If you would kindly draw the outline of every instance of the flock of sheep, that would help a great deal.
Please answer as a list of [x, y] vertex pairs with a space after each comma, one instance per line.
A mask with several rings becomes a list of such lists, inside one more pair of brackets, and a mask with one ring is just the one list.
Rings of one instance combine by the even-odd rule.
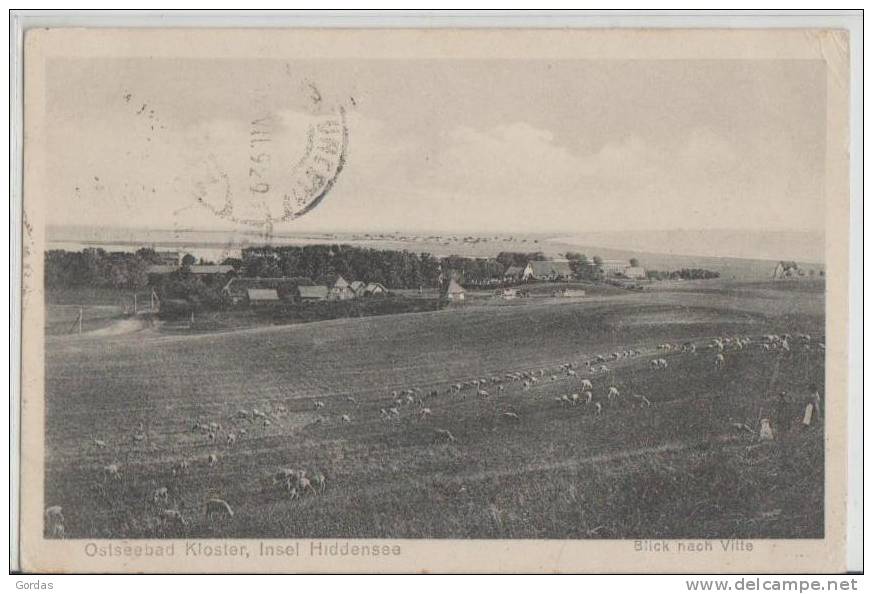
[[[574, 362], [565, 362], [553, 367], [508, 372], [504, 374], [459, 381], [441, 389], [408, 388], [391, 392], [389, 403], [378, 403], [380, 418], [387, 422], [414, 415], [419, 421], [435, 415], [430, 400], [444, 395], [463, 400], [472, 392], [479, 398], [501, 397], [512, 384], [520, 384], [523, 395], [541, 383], [568, 382], [572, 390], [551, 399], [562, 407], [584, 406], [595, 416], [602, 415], [605, 405], [611, 405], [622, 399], [622, 392], [614, 385], [605, 385], [596, 391], [595, 382], [610, 371], [609, 365], [618, 365], [621, 361], [639, 359], [645, 352], [637, 349], [623, 349], [609, 354], [599, 354]], [[793, 346], [810, 350], [814, 348], [811, 337], [805, 334], [766, 335], [755, 339], [748, 336], [715, 337], [701, 345], [690, 341], [683, 344], [661, 343], [653, 350], [653, 354], [698, 355], [698, 349], [712, 359], [714, 368], [718, 371], [726, 366], [725, 354], [758, 344], [763, 352], [789, 351]], [[283, 404], [268, 412], [256, 408], [239, 410], [225, 422], [196, 420], [191, 423], [190, 430], [207, 444], [222, 444], [231, 449], [256, 426], [269, 427], [276, 416], [288, 412]], [[322, 472], [291, 468], [280, 468], [272, 475], [272, 483], [293, 501], [307, 495], [316, 496], [325, 492], [327, 480]], [[187, 527], [187, 520], [180, 511], [170, 505], [170, 490], [165, 486], [159, 486], [148, 495], [162, 522]], [[59, 538], [64, 536], [64, 518], [61, 506], [53, 505], [45, 509], [46, 535]], [[235, 512], [227, 501], [218, 497], [210, 497], [203, 504], [203, 515], [210, 521], [217, 517], [232, 518]], [[101, 478], [104, 483], [122, 479], [122, 466], [114, 462], [101, 468]], [[171, 475], [177, 479], [189, 472], [191, 461], [181, 460], [172, 464]], [[653, 404], [644, 394], [632, 393], [629, 401], [633, 407], [649, 407]], [[434, 433], [437, 441], [456, 442], [456, 437], [446, 428], [435, 428]], [[650, 370], [661, 370], [669, 368], [665, 357], [655, 357], [649, 360]], [[205, 467], [213, 467], [219, 464], [219, 454], [213, 451], [200, 461]], [[498, 413], [506, 421], [521, 422], [520, 414], [510, 410], [503, 410]], [[354, 416], [349, 412], [336, 415], [341, 424], [351, 424]], [[107, 447], [107, 441], [91, 436], [92, 445], [100, 450]], [[141, 424], [132, 439], [139, 442], [147, 438]], [[326, 408], [325, 400], [314, 400], [312, 406], [319, 412]], [[345, 402], [356, 407], [359, 402], [352, 396], [345, 396]], [[816, 348], [825, 349], [824, 343], [818, 343]], [[315, 423], [325, 422], [323, 415]]]

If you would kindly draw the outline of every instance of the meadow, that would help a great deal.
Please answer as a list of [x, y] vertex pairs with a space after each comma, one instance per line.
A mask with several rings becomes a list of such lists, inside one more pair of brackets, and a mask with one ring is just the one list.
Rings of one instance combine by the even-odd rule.
[[[824, 394], [824, 282], [807, 280], [750, 283], [711, 281], [668, 286], [647, 293], [606, 293], [579, 300], [535, 299], [514, 308], [472, 304], [445, 310], [192, 334], [164, 333], [158, 325], [119, 335], [46, 336], [46, 419], [45, 506], [62, 505], [66, 538], [223, 537], [563, 538], [820, 538], [824, 529], [824, 436], [820, 424], [804, 430], [798, 423], [812, 383]], [[775, 395], [787, 390], [795, 426], [774, 442], [758, 440], [758, 421], [773, 414]], [[326, 476], [325, 492], [293, 498], [272, 478], [286, 466]], [[716, 370], [715, 353], [705, 347], [715, 336], [751, 336], [753, 344], [725, 351], [725, 367]], [[791, 351], [763, 351], [762, 334], [812, 334], [810, 345], [793, 338]], [[590, 378], [602, 415], [591, 405], [566, 406], [559, 396], [581, 392], [580, 378]], [[608, 362], [609, 371], [594, 375], [585, 364], [596, 356], [631, 348], [641, 354]], [[529, 387], [504, 380], [501, 392], [490, 378], [543, 369], [541, 381]], [[234, 517], [206, 517], [203, 502], [217, 496], [232, 505]], [[449, 394], [452, 384], [488, 378], [487, 397], [472, 389]], [[658, 349], [659, 343], [696, 343], [694, 354]], [[418, 388], [413, 404], [397, 404], [392, 393]], [[185, 523], [167, 520], [165, 509], [177, 510]], [[665, 358], [668, 369], [651, 369], [652, 358]], [[605, 397], [610, 385], [622, 394], [612, 402]], [[213, 437], [194, 427], [214, 423]], [[644, 407], [634, 395], [644, 395], [652, 404]], [[573, 362], [577, 377], [564, 371]], [[165, 487], [166, 500], [153, 497]]]

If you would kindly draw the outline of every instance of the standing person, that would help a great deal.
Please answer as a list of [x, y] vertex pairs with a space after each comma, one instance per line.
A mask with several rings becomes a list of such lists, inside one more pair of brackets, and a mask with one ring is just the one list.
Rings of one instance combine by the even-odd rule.
[[791, 428], [792, 415], [790, 407], [790, 403], [787, 397], [787, 393], [784, 391], [779, 394], [776, 406], [775, 417], [775, 426], [777, 438], [780, 440], [787, 436]]

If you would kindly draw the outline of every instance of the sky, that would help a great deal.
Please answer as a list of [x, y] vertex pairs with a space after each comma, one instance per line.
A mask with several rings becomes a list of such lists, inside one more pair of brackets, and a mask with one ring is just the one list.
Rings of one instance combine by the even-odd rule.
[[[277, 232], [383, 230], [564, 233], [600, 230], [723, 229], [823, 231], [826, 91], [823, 61], [702, 60], [643, 61], [529, 60], [407, 60], [400, 57], [390, 60], [276, 60], [54, 59], [47, 70], [49, 224], [128, 227], [226, 229], [239, 224], [214, 213], [229, 199], [237, 216], [281, 216], [282, 196], [300, 181], [298, 163], [306, 148], [310, 127], [326, 115], [344, 110], [349, 139], [343, 167], [325, 198], [304, 216], [274, 225]], [[250, 144], [255, 120], [265, 121], [270, 140], [268, 163], [253, 173], [264, 159]], [[266, 197], [251, 190], [256, 177], [270, 184]]]

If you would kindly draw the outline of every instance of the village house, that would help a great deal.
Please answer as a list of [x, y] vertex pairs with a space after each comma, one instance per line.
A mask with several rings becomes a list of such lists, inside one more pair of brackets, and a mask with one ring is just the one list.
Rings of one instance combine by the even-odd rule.
[[646, 271], [644, 267], [638, 266], [628, 266], [624, 269], [623, 274], [624, 276], [631, 279], [646, 279]]
[[616, 260], [603, 260], [599, 268], [600, 272], [607, 276], [623, 275], [625, 270], [629, 267], [627, 260]]
[[366, 285], [363, 281], [356, 281], [349, 282], [349, 286], [354, 293], [356, 297], [363, 297]]
[[[188, 268], [188, 272], [193, 275], [198, 276], [208, 283], [218, 280], [223, 282], [223, 278], [234, 271], [233, 266], [227, 265], [193, 265]], [[177, 265], [156, 264], [148, 266], [146, 270], [150, 285], [154, 285], [159, 284], [160, 278], [178, 271], [182, 268]]]
[[154, 253], [159, 264], [172, 266], [177, 267], [179, 266], [181, 260], [181, 256], [179, 252], [175, 251], [158, 251]]
[[301, 286], [303, 285], [297, 287], [297, 297], [301, 303], [304, 303], [327, 300], [329, 291], [328, 287], [324, 285]]
[[334, 274], [325, 276], [320, 283], [328, 287], [328, 291], [327, 300], [336, 301], [354, 299], [356, 295], [349, 282], [344, 279], [340, 274]]
[[371, 282], [366, 285], [363, 290], [363, 296], [375, 296], [384, 295], [388, 293], [388, 291], [385, 286], [379, 283]]
[[443, 292], [443, 297], [451, 302], [460, 302], [465, 300], [465, 290], [458, 284], [456, 280], [451, 279]]
[[553, 295], [556, 297], [563, 297], [567, 298], [574, 297], [583, 297], [586, 295], [586, 291], [581, 289], [574, 289], [565, 288], [555, 291]]
[[568, 260], [546, 260], [542, 261], [533, 261], [529, 263], [532, 271], [531, 279], [539, 280], [544, 280], [555, 281], [572, 279], [574, 275], [572, 269]]
[[315, 284], [309, 278], [303, 277], [273, 277], [269, 278], [247, 277], [237, 277], [229, 280], [222, 289], [222, 293], [234, 304], [251, 302], [249, 290], [271, 290], [275, 291], [279, 300], [283, 302], [293, 302], [297, 300], [297, 288], [302, 285], [307, 286]]
[[530, 263], [529, 263], [524, 266], [509, 266], [504, 273], [504, 281], [509, 282], [520, 282], [529, 280], [533, 275], [533, 269]]
[[248, 303], [253, 306], [276, 304], [281, 302], [276, 289], [247, 289], [247, 295]]

